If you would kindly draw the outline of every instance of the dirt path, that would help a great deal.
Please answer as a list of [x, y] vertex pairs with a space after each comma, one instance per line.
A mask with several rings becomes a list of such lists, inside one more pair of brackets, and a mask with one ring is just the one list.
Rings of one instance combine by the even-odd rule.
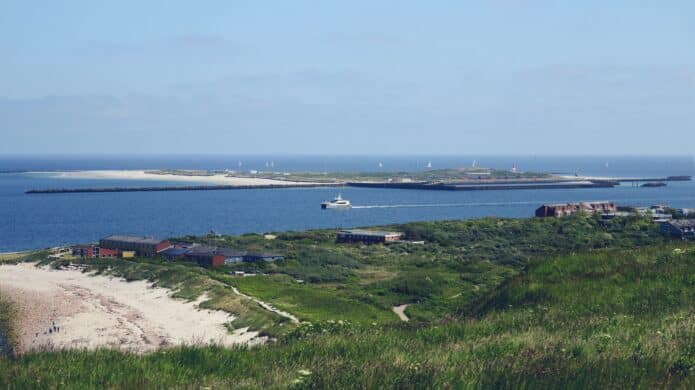
[[152, 351], [163, 347], [187, 344], [219, 344], [228, 346], [242, 343], [255, 344], [266, 340], [255, 332], [239, 329], [230, 334], [225, 325], [234, 319], [230, 314], [222, 311], [200, 309], [198, 305], [202, 301], [190, 302], [171, 298], [167, 289], [151, 287], [146, 281], [127, 282], [122, 279], [103, 276], [94, 276], [75, 270], [50, 270], [46, 268], [37, 268], [32, 264], [25, 263], [16, 265], [0, 265], [0, 294], [16, 302], [18, 311], [14, 326], [19, 336], [18, 352], [50, 348], [87, 348], [110, 347], [138, 352]]
[[408, 305], [406, 304], [402, 304], [404, 305], [394, 306], [392, 309], [395, 314], [400, 318], [400, 320], [405, 322], [409, 321], [409, 319], [404, 312]]
[[245, 294], [240, 292], [236, 287], [230, 286], [235, 294], [242, 296], [249, 299], [255, 302], [265, 309], [281, 316], [287, 318], [292, 322], [296, 324], [300, 323], [300, 320], [295, 316], [287, 312], [277, 309], [271, 305], [259, 299]]

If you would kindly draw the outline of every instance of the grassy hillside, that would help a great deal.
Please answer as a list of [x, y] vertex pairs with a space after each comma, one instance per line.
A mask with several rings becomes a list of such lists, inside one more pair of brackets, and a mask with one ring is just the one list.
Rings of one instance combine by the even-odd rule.
[[[426, 245], [404, 244], [379, 245], [335, 244], [335, 230], [276, 233], [276, 240], [267, 240], [258, 235], [207, 237], [203, 240], [210, 244], [241, 249], [278, 252], [287, 256], [283, 262], [253, 264], [245, 263], [225, 267], [213, 272], [228, 283], [251, 295], [256, 296], [309, 321], [344, 320], [365, 324], [394, 322], [399, 320], [390, 310], [394, 305], [409, 304], [406, 313], [413, 320], [425, 322], [468, 312], [473, 304], [522, 270], [534, 259], [556, 254], [612, 248], [628, 248], [665, 242], [655, 225], [646, 219], [634, 218], [620, 219], [604, 222], [592, 217], [579, 216], [562, 219], [506, 219], [492, 218], [469, 221], [420, 222], [384, 227], [405, 232], [408, 240], [424, 240]], [[264, 276], [232, 278], [226, 275], [233, 270], [242, 270], [264, 274]]]
[[[530, 261], [556, 254], [612, 248], [628, 248], [661, 243], [665, 240], [649, 220], [638, 218], [622, 218], [605, 222], [593, 217], [578, 216], [561, 219], [508, 219], [492, 218], [464, 221], [419, 222], [383, 227], [405, 232], [407, 240], [425, 240], [424, 245], [398, 243], [385, 245], [335, 244], [335, 230], [322, 230], [276, 233], [276, 239], [268, 240], [261, 235], [190, 237], [184, 239], [246, 250], [280, 252], [287, 260], [273, 263], [243, 263], [210, 270], [186, 263], [173, 263], [158, 259], [101, 259], [89, 260], [73, 259], [57, 262], [53, 266], [80, 261], [95, 271], [137, 280], [144, 279], [175, 291], [175, 296], [192, 300], [204, 293], [211, 299], [203, 306], [229, 311], [239, 318], [232, 323], [237, 327], [248, 326], [273, 336], [282, 336], [294, 327], [285, 318], [269, 312], [250, 300], [233, 293], [232, 285], [244, 293], [261, 299], [306, 321], [347, 321], [363, 325], [396, 323], [400, 321], [392, 311], [393, 306], [407, 304], [406, 315], [413, 321], [425, 323], [467, 314], [495, 289], [523, 271]], [[35, 261], [46, 256], [46, 251], [12, 256], [8, 261]], [[258, 276], [238, 278], [229, 275], [234, 269], [255, 272]]]
[[573, 251], [534, 260], [527, 269], [493, 291], [465, 316], [451, 317], [427, 323], [394, 323], [378, 325], [320, 321], [297, 329], [277, 343], [252, 349], [182, 348], [141, 356], [110, 351], [41, 353], [29, 354], [15, 360], [0, 360], [0, 386], [29, 387], [176, 387], [201, 386], [249, 388], [296, 387], [368, 387], [450, 387], [473, 386], [580, 388], [658, 388], [669, 387], [692, 388], [695, 384], [695, 246], [684, 244], [658, 244], [636, 249], [610, 249]]

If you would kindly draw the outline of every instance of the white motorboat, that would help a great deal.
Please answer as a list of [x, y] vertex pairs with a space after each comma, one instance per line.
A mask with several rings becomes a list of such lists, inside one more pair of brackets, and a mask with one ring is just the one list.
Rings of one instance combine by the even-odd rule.
[[326, 201], [321, 203], [321, 208], [324, 209], [348, 208], [350, 208], [351, 204], [349, 200], [343, 199], [340, 193], [337, 197], [330, 201]]

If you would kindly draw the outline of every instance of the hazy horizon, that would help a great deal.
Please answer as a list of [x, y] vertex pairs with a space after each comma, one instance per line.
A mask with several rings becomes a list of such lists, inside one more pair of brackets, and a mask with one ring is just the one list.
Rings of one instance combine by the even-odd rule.
[[5, 155], [67, 154], [182, 155], [440, 155], [574, 155], [578, 156], [691, 155], [695, 150], [695, 59], [691, 41], [695, 34], [695, 3], [675, 1], [644, 5], [631, 2], [560, 4], [554, 1], [457, 3], [445, 2], [357, 2], [330, 4], [301, 1], [275, 4], [210, 2], [192, 4], [181, 2], [102, 2], [36, 3], [9, 1], [0, 5], [0, 83], [1, 153]]

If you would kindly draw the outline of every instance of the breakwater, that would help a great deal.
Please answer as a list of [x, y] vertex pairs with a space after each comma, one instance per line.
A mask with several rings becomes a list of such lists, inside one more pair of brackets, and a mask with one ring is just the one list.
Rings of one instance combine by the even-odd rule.
[[692, 176], [670, 176], [663, 178], [628, 178], [576, 180], [538, 179], [485, 180], [453, 182], [358, 182], [336, 183], [303, 183], [281, 184], [247, 185], [213, 185], [179, 186], [120, 187], [73, 188], [33, 189], [24, 192], [28, 194], [94, 193], [117, 192], [187, 191], [235, 190], [252, 189], [304, 188], [329, 187], [341, 187], [346, 186], [353, 187], [407, 189], [454, 191], [516, 190], [533, 189], [565, 189], [588, 188], [609, 188], [617, 186], [622, 182], [651, 182], [690, 181]]
[[33, 189], [24, 192], [27, 194], [50, 194], [73, 193], [94, 193], [117, 192], [146, 192], [169, 191], [200, 191], [223, 190], [263, 189], [294, 188], [331, 187], [339, 187], [344, 185], [341, 183], [324, 183], [320, 184], [277, 184], [255, 185], [211, 185], [189, 186], [164, 186], [142, 187], [110, 187], [88, 188], [68, 188], [46, 189]]
[[620, 178], [615, 180], [622, 182], [656, 182], [679, 181], [691, 181], [693, 177], [685, 175], [680, 176], [668, 176], [664, 178]]
[[503, 182], [491, 183], [461, 184], [427, 183], [423, 182], [407, 183], [395, 183], [385, 182], [381, 183], [367, 182], [351, 182], [346, 185], [356, 187], [379, 188], [416, 189], [432, 190], [455, 191], [472, 191], [495, 190], [513, 190], [536, 189], [561, 189], [584, 188], [607, 188], [614, 187], [620, 183], [616, 181], [602, 180], [600, 181], [592, 181], [570, 182], [557, 181], [553, 182], [548, 181], [542, 182], [511, 182], [507, 183]]

